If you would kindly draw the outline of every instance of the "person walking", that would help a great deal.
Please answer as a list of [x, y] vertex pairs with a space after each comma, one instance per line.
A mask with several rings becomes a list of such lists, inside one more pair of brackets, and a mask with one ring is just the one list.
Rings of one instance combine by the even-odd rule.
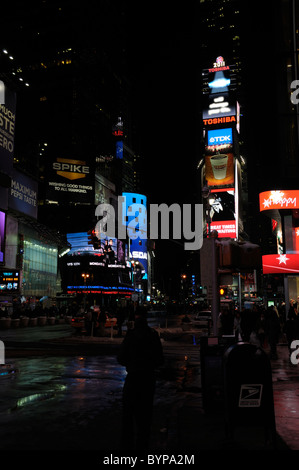
[[117, 358], [119, 363], [126, 367], [127, 374], [123, 390], [123, 401], [122, 446], [123, 450], [136, 450], [139, 452], [146, 452], [149, 446], [150, 432], [152, 419], [153, 403], [156, 381], [156, 369], [163, 364], [163, 351], [161, 342], [158, 333], [147, 325], [146, 308], [138, 307], [135, 313], [135, 321], [133, 329], [128, 329], [125, 337], [121, 345]]
[[270, 358], [273, 359], [277, 359], [277, 346], [279, 339], [281, 331], [280, 321], [276, 312], [273, 308], [270, 307], [267, 312], [267, 333], [268, 341], [270, 348]]

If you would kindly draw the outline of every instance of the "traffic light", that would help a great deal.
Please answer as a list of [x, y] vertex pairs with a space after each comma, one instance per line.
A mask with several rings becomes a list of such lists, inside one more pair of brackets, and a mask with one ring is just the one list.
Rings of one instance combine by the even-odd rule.
[[227, 269], [234, 269], [249, 270], [259, 268], [261, 265], [261, 247], [248, 241], [244, 242], [237, 242], [233, 240], [223, 240], [218, 242], [219, 252], [219, 267]]
[[226, 296], [227, 294], [227, 288], [223, 287], [221, 287], [219, 291], [220, 296]]
[[87, 232], [88, 236], [88, 243], [89, 245], [93, 245], [94, 249], [98, 249], [99, 247], [99, 241], [95, 234], [95, 232], [94, 230], [90, 230]]

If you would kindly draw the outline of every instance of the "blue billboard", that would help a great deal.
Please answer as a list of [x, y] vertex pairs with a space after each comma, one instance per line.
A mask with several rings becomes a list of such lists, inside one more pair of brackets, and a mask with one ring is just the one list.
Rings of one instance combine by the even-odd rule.
[[223, 129], [221, 128], [217, 128], [219, 129], [208, 130], [208, 146], [222, 145], [226, 144], [228, 145], [232, 145], [233, 143], [233, 139], [232, 128], [227, 128]]
[[148, 272], [147, 249], [147, 200], [146, 196], [138, 193], [122, 193], [124, 200], [122, 210], [122, 218], [123, 216], [122, 224], [126, 226], [130, 240], [130, 255], [131, 261], [137, 262], [141, 269], [140, 273], [143, 279], [147, 279]]

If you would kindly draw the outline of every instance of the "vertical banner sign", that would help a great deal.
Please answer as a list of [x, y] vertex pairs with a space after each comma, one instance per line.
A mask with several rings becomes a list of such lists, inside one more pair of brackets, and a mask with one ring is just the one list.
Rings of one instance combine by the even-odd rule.
[[37, 202], [38, 194], [38, 183], [29, 177], [21, 173], [14, 169], [12, 175], [11, 181], [11, 185], [9, 197], [9, 208], [25, 214], [30, 216], [37, 219], [37, 210], [38, 206]]
[[5, 240], [5, 213], [1, 211], [0, 212], [0, 264], [4, 264], [4, 258]]
[[[1, 171], [9, 175], [11, 175], [13, 167], [14, 147], [15, 126], [16, 116], [16, 94], [12, 92], [0, 81], [0, 171]], [[3, 100], [3, 94], [4, 96], [4, 103]]]

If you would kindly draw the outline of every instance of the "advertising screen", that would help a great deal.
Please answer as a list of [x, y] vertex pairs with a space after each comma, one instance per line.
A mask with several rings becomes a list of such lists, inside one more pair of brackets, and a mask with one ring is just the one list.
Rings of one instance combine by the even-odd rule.
[[[130, 238], [130, 259], [134, 262], [135, 276], [135, 280], [143, 279], [147, 279], [148, 271], [147, 248], [147, 216], [146, 212], [147, 208], [147, 199], [145, 195], [137, 193], [123, 193], [124, 200], [123, 204], [122, 213], [124, 218], [123, 222], [127, 227]], [[138, 236], [134, 237], [131, 237], [131, 232], [130, 227], [135, 228]], [[136, 269], [138, 266], [138, 272]]]
[[0, 212], [0, 262], [1, 264], [4, 263], [4, 259], [5, 241], [5, 213], [1, 211]]
[[209, 93], [211, 94], [228, 93], [231, 82], [230, 69], [225, 69], [225, 67], [215, 67], [217, 68], [209, 69], [208, 77], [208, 81]]
[[207, 102], [206, 107], [203, 111], [203, 119], [215, 118], [219, 118], [229, 116], [236, 116], [237, 112], [236, 108], [236, 104], [228, 94], [229, 93], [224, 93], [226, 94], [209, 95]]
[[123, 159], [123, 141], [117, 141], [116, 144], [116, 158], [121, 159]]
[[89, 163], [85, 160], [78, 160], [67, 158], [57, 158], [49, 163], [48, 168], [48, 174], [47, 191], [46, 195], [47, 199], [59, 202], [72, 202], [83, 203], [92, 202], [94, 193], [94, 182], [93, 171]]
[[260, 193], [259, 197], [260, 205], [260, 211], [269, 210], [294, 209], [299, 209], [299, 190], [274, 190], [272, 191], [268, 191]]
[[8, 202], [9, 208], [13, 209], [37, 219], [37, 212], [38, 184], [34, 180], [27, 176], [13, 169], [11, 181], [11, 186], [9, 194], [9, 200]]
[[[14, 145], [15, 130], [16, 114], [16, 94], [8, 89], [6, 85], [1, 82], [2, 86], [4, 85], [4, 103], [0, 103], [0, 171], [1, 171], [9, 175], [11, 175], [13, 167]], [[3, 91], [1, 94], [3, 99]]]
[[233, 143], [233, 132], [232, 128], [223, 128], [225, 129], [219, 128], [221, 129], [216, 129], [208, 130], [207, 137], [207, 145], [209, 146], [213, 146], [232, 145]]
[[15, 291], [19, 289], [19, 271], [11, 270], [4, 270], [0, 271], [0, 292], [6, 292]]
[[233, 153], [223, 151], [220, 153], [215, 153], [211, 155], [206, 155], [205, 160], [205, 178], [207, 182], [208, 186], [215, 186], [234, 185], [234, 157]]
[[97, 259], [93, 262], [95, 266], [121, 267], [125, 266], [126, 260], [126, 246], [124, 241], [114, 238], [108, 238], [101, 240], [101, 243], [98, 249], [94, 249], [93, 245], [88, 244], [88, 234], [84, 232], [80, 232], [76, 233], [71, 233], [67, 234], [67, 240], [70, 244], [71, 248], [67, 255], [70, 259], [72, 255], [78, 256], [78, 255], [82, 256], [87, 255], [92, 256]]
[[270, 255], [263, 255], [262, 258], [263, 270], [263, 274], [277, 273], [281, 273], [290, 274], [295, 273], [293, 274], [299, 273], [299, 254], [272, 254]]
[[209, 209], [209, 213], [211, 221], [210, 226], [210, 230], [217, 230], [219, 237], [225, 237], [236, 238], [236, 225], [235, 202], [235, 192], [233, 188], [228, 190], [216, 190], [211, 192], [211, 196], [209, 200], [210, 207]]

